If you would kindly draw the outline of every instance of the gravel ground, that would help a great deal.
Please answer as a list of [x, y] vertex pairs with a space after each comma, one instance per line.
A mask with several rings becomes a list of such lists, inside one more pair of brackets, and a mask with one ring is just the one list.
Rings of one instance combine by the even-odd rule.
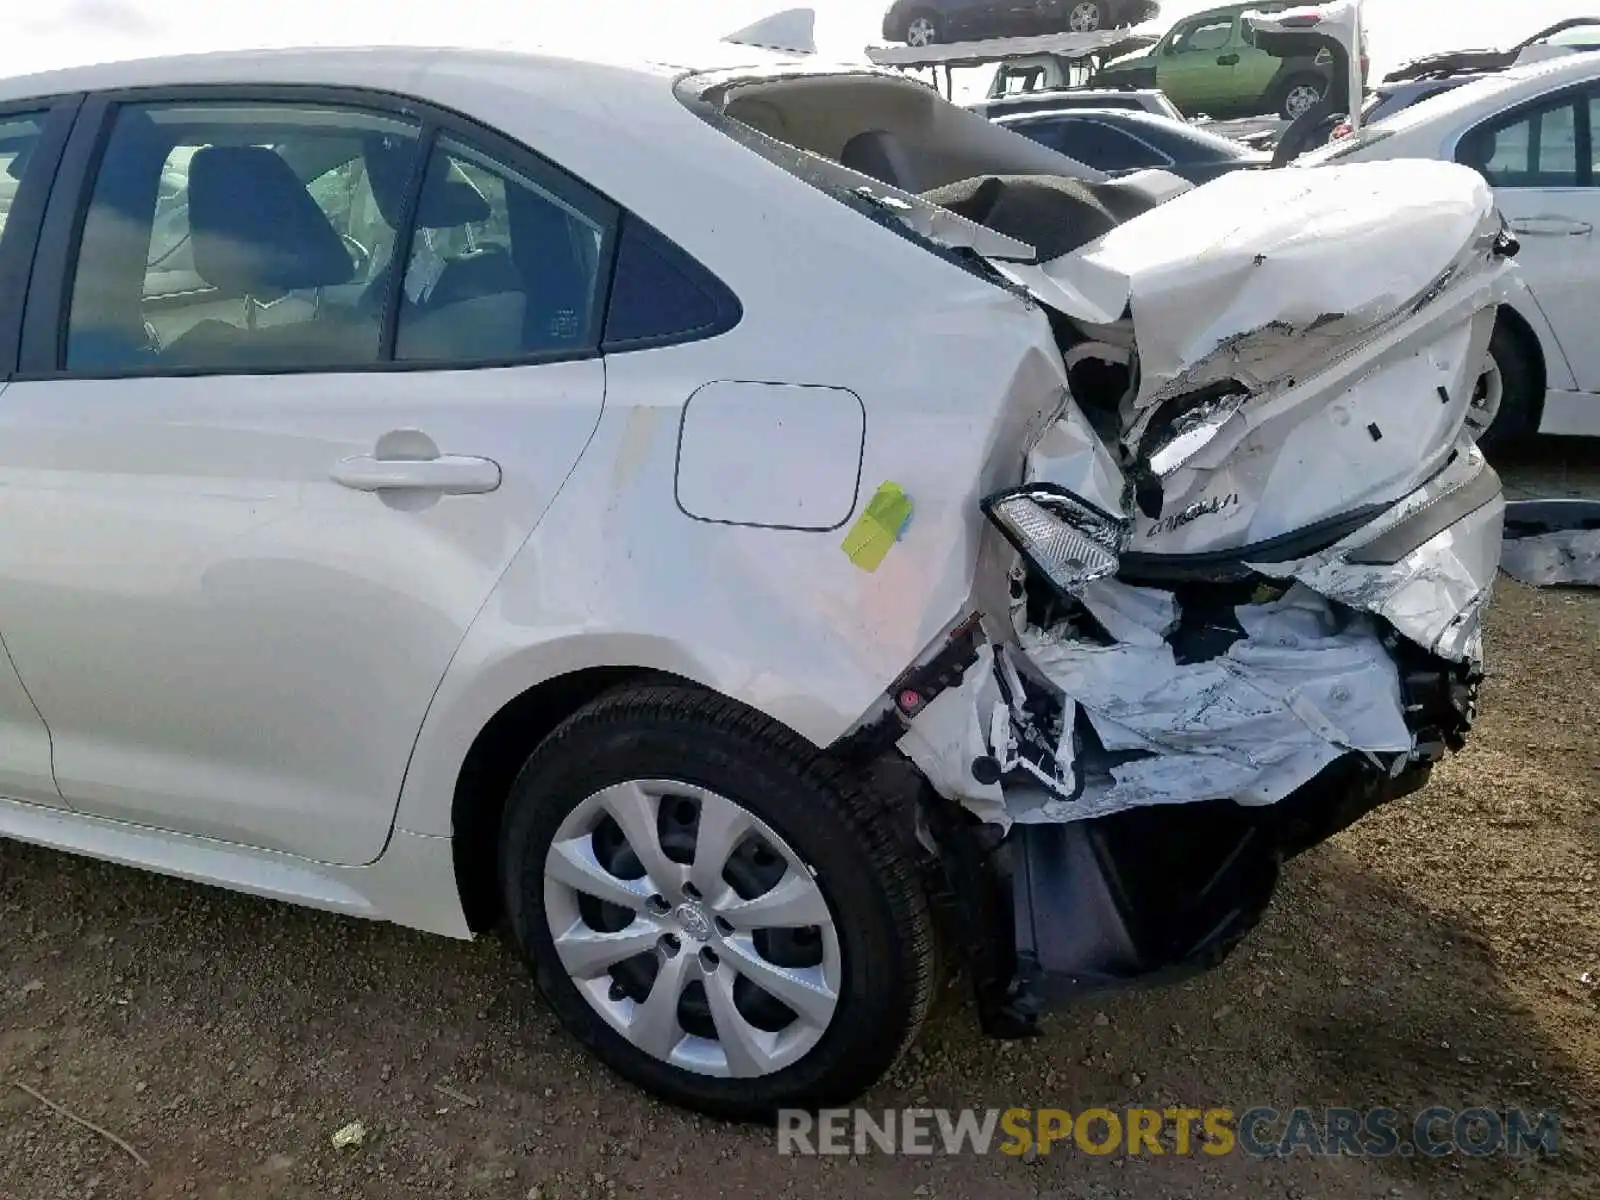
[[[1516, 1106], [1563, 1111], [1564, 1146], [1556, 1160], [1462, 1159], [1092, 1158], [1070, 1150], [1034, 1160], [988, 1157], [817, 1159], [778, 1157], [771, 1132], [707, 1123], [652, 1103], [588, 1062], [562, 1034], [501, 942], [461, 944], [287, 907], [5, 843], [0, 855], [0, 1198], [200, 1196], [228, 1200], [425, 1196], [505, 1198], [766, 1196], [1151, 1198], [1595, 1196], [1600, 1161], [1600, 986], [1600, 923], [1596, 920], [1600, 846], [1600, 594], [1527, 589], [1505, 581], [1489, 622], [1492, 676], [1476, 741], [1420, 795], [1390, 807], [1295, 863], [1265, 925], [1220, 971], [1191, 984], [1101, 1002], [1052, 1017], [1049, 1038], [1023, 1046], [984, 1042], [956, 998], [932, 1022], [917, 1053], [865, 1102], [868, 1106], [1253, 1106]], [[1600, 494], [1595, 455], [1578, 445], [1548, 447], [1506, 470], [1521, 494]], [[42, 1104], [22, 1084], [124, 1139], [149, 1165]], [[330, 1135], [356, 1119], [368, 1130], [361, 1145], [335, 1150]]]

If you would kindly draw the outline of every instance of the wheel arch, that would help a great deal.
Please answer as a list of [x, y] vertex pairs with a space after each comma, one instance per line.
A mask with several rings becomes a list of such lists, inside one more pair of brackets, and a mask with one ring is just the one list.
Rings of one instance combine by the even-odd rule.
[[489, 719], [473, 741], [460, 768], [451, 800], [451, 847], [458, 893], [470, 929], [479, 934], [495, 927], [503, 912], [496, 864], [504, 808], [517, 774], [533, 749], [571, 716], [604, 694], [631, 685], [668, 682], [696, 688], [698, 684], [669, 672], [640, 667], [594, 666], [546, 679], [510, 699]]

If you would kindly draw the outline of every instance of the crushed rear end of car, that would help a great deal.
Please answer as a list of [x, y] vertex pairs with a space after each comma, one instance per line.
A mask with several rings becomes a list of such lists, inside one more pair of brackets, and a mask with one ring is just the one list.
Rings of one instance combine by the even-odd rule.
[[[1408, 163], [1315, 172], [1244, 172], [1187, 192], [1154, 176], [1113, 181], [1051, 178], [1047, 160], [912, 189], [907, 181], [974, 158], [975, 131], [946, 118], [947, 141], [920, 156], [940, 130], [914, 120], [873, 132], [878, 155], [849, 172], [802, 146], [806, 170], [845, 188], [879, 220], [941, 252], [983, 261], [1003, 287], [1029, 296], [1052, 331], [1067, 384], [1049, 418], [1028, 423], [1011, 479], [980, 497], [983, 542], [970, 603], [831, 751], [907, 795], [937, 894], [975, 979], [984, 1029], [999, 1037], [1031, 1036], [1042, 1008], [1065, 997], [1174, 979], [1218, 964], [1262, 919], [1286, 862], [1384, 804], [1422, 789], [1437, 761], [1466, 744], [1482, 677], [1481, 620], [1498, 566], [1504, 503], [1499, 480], [1472, 441], [1472, 397], [1516, 249], [1479, 178], [1450, 164]], [[786, 122], [769, 89], [760, 116], [774, 136]]]

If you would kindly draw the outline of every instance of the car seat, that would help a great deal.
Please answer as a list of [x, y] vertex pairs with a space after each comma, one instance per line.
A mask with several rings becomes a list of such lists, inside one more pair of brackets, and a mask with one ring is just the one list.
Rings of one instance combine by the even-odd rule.
[[246, 306], [246, 328], [215, 319], [202, 320], [161, 352], [163, 364], [293, 366], [315, 362], [371, 361], [376, 355], [378, 326], [349, 314], [325, 314], [305, 322], [255, 329], [253, 305], [297, 291], [331, 287], [350, 282], [356, 269], [343, 240], [287, 162], [270, 148], [247, 146], [208, 146], [197, 151], [190, 161], [188, 184], [190, 233], [196, 274], [225, 296], [239, 296]]

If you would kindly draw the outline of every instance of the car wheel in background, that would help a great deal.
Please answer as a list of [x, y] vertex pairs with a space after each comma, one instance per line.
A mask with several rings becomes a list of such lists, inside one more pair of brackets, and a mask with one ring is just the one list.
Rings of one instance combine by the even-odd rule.
[[1303, 75], [1290, 78], [1282, 87], [1278, 107], [1279, 115], [1288, 120], [1294, 120], [1308, 112], [1320, 102], [1327, 87], [1326, 81], [1316, 75]]
[[916, 10], [910, 16], [907, 24], [906, 45], [920, 47], [941, 43], [944, 39], [944, 31], [937, 14], [927, 10]]
[[1535, 398], [1534, 372], [1523, 347], [1509, 326], [1503, 320], [1496, 324], [1484, 370], [1477, 382], [1467, 422], [1479, 445], [1486, 450], [1524, 438], [1533, 433], [1533, 413]]
[[1067, 15], [1066, 27], [1069, 32], [1092, 32], [1111, 27], [1110, 19], [1106, 4], [1101, 0], [1073, 0], [1067, 7]]
[[768, 1119], [779, 1109], [846, 1103], [878, 1081], [910, 1043], [927, 1011], [934, 980], [933, 927], [908, 844], [880, 800], [794, 733], [728, 699], [685, 687], [653, 685], [612, 693], [577, 713], [535, 750], [514, 784], [502, 828], [501, 881], [514, 934], [546, 999], [566, 1027], [616, 1072], [668, 1101], [719, 1116]]

